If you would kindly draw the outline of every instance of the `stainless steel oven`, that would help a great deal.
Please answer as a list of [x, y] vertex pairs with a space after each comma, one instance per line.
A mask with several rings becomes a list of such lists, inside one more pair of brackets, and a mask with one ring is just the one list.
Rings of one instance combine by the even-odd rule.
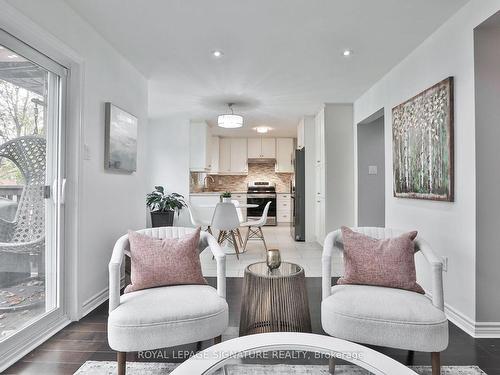
[[276, 209], [277, 205], [276, 200], [276, 194], [275, 185], [268, 182], [258, 181], [260, 182], [255, 182], [248, 185], [247, 196], [247, 204], [255, 204], [259, 207], [251, 208], [247, 208], [247, 216], [248, 220], [258, 220], [262, 215], [267, 202], [271, 201], [271, 204], [268, 213], [266, 225], [277, 225], [276, 216]]

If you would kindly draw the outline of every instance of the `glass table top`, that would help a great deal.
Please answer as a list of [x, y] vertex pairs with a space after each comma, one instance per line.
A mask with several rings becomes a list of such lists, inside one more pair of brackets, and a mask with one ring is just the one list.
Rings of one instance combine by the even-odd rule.
[[247, 271], [258, 276], [269, 277], [284, 277], [296, 275], [304, 269], [302, 267], [296, 264], [287, 262], [281, 262], [280, 267], [276, 269], [270, 270], [266, 262], [259, 262], [251, 264], [247, 267]]
[[344, 340], [328, 336], [308, 333], [282, 332], [275, 332], [243, 336], [222, 342], [195, 354], [176, 368], [170, 375], [191, 375], [195, 374], [214, 375], [329, 375], [330, 366], [335, 365], [335, 375], [419, 375], [411, 369], [393, 359], [365, 346]]
[[283, 346], [279, 347], [270, 347], [239, 353], [220, 362], [202, 374], [207, 375], [255, 375], [310, 375], [314, 374], [321, 375], [329, 375], [330, 360], [333, 359], [335, 366], [335, 374], [344, 375], [361, 375], [378, 374], [351, 362], [354, 359], [363, 359], [363, 352], [347, 353], [337, 352], [335, 353], [306, 347], [302, 348], [291, 349]]

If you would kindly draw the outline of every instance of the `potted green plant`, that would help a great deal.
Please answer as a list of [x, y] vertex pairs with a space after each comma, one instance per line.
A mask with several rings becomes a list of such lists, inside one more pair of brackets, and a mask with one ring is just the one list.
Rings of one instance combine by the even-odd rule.
[[220, 195], [222, 202], [229, 203], [231, 202], [231, 192], [227, 191], [225, 191]]
[[166, 194], [163, 186], [155, 186], [155, 190], [146, 196], [146, 205], [150, 210], [151, 218], [153, 227], [172, 226], [175, 212], [179, 215], [181, 209], [187, 206], [182, 195], [176, 193]]

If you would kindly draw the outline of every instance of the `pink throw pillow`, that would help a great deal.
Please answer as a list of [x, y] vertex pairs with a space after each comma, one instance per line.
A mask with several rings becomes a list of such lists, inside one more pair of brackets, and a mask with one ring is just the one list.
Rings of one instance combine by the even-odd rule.
[[337, 284], [353, 284], [381, 286], [402, 289], [424, 294], [424, 290], [416, 281], [416, 274], [414, 256], [414, 245], [413, 241], [417, 235], [417, 230], [392, 238], [379, 240], [354, 231], [346, 227], [341, 227], [344, 247], [344, 259], [345, 273], [343, 277], [338, 280]]
[[161, 239], [155, 238], [132, 231], [128, 232], [131, 256], [131, 284], [126, 287], [124, 292], [127, 293], [143, 289], [162, 286], [188, 284], [206, 284], [206, 280], [203, 278], [199, 256], [197, 247], [199, 242], [200, 234], [200, 227], [194, 232], [178, 238], [169, 238]]

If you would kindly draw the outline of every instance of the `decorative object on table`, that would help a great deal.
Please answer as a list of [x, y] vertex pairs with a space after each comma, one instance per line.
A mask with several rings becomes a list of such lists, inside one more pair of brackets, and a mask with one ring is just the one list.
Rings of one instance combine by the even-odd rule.
[[225, 191], [220, 195], [221, 199], [221, 202], [226, 203], [230, 203], [231, 201], [231, 196], [232, 198], [231, 192], [227, 191]]
[[392, 113], [393, 148], [393, 161], [394, 197], [449, 201], [454, 201], [454, 137], [453, 133], [454, 117], [454, 92], [453, 77], [449, 77], [407, 101], [393, 108]]
[[136, 171], [137, 153], [137, 133], [138, 121], [136, 117], [109, 102], [105, 102], [105, 169], [126, 173], [131, 173]]
[[[444, 309], [442, 258], [436, 255], [427, 243], [420, 237], [414, 240], [415, 256], [421, 257], [422, 261], [416, 264], [432, 277], [432, 289], [426, 290], [432, 297], [410, 291], [387, 287], [367, 285], [332, 285], [332, 257], [344, 251], [345, 244], [342, 231], [339, 229], [328, 234], [325, 239], [322, 257], [322, 288], [321, 323], [324, 331], [334, 337], [350, 341], [405, 350], [431, 353], [432, 374], [440, 374], [440, 352], [447, 348], [449, 339], [448, 322]], [[359, 227], [353, 229], [362, 234], [381, 240], [401, 236], [403, 232], [389, 228]]]
[[266, 262], [269, 269], [272, 270], [280, 267], [281, 263], [281, 258], [279, 249], [268, 249], [267, 252]]
[[344, 248], [344, 265], [345, 273], [337, 282], [338, 286], [347, 284], [380, 286], [407, 290], [423, 294], [425, 293], [421, 286], [416, 282], [416, 273], [414, 255], [414, 240], [417, 235], [416, 231], [404, 233], [400, 235], [385, 239], [377, 239], [362, 233], [356, 232], [347, 227], [341, 227]]
[[183, 196], [177, 193], [165, 194], [164, 186], [155, 186], [155, 190], [146, 196], [146, 205], [150, 210], [152, 223], [152, 227], [172, 226], [175, 212], [179, 215], [181, 208], [187, 207]]
[[128, 236], [130, 245], [131, 261], [131, 284], [125, 288], [124, 293], [127, 293], [149, 288], [172, 285], [203, 284], [207, 283], [203, 276], [199, 257], [198, 246], [201, 228], [198, 228], [193, 232], [177, 238], [170, 238], [160, 239], [152, 237], [129, 230]]
[[259, 262], [250, 265], [245, 269], [240, 321], [240, 336], [270, 332], [311, 332], [311, 324], [304, 269], [299, 265], [283, 261], [278, 269], [270, 270], [266, 262]]
[[[107, 333], [109, 346], [117, 352], [117, 374], [122, 375], [126, 374], [126, 352], [135, 352], [177, 346], [206, 340], [212, 337], [217, 344], [221, 341], [220, 335], [227, 330], [228, 322], [228, 306], [226, 299], [225, 254], [212, 236], [205, 232], [201, 232], [198, 245], [198, 254], [208, 247], [215, 257], [217, 270], [217, 289], [209, 285], [181, 285], [157, 287], [121, 295], [121, 272], [123, 260], [126, 254], [130, 254], [128, 234], [121, 236], [115, 244], [109, 265], [109, 312]], [[136, 231], [140, 234], [161, 239], [175, 239], [200, 231], [194, 228], [174, 227], [164, 227], [162, 228], [150, 228]]]

